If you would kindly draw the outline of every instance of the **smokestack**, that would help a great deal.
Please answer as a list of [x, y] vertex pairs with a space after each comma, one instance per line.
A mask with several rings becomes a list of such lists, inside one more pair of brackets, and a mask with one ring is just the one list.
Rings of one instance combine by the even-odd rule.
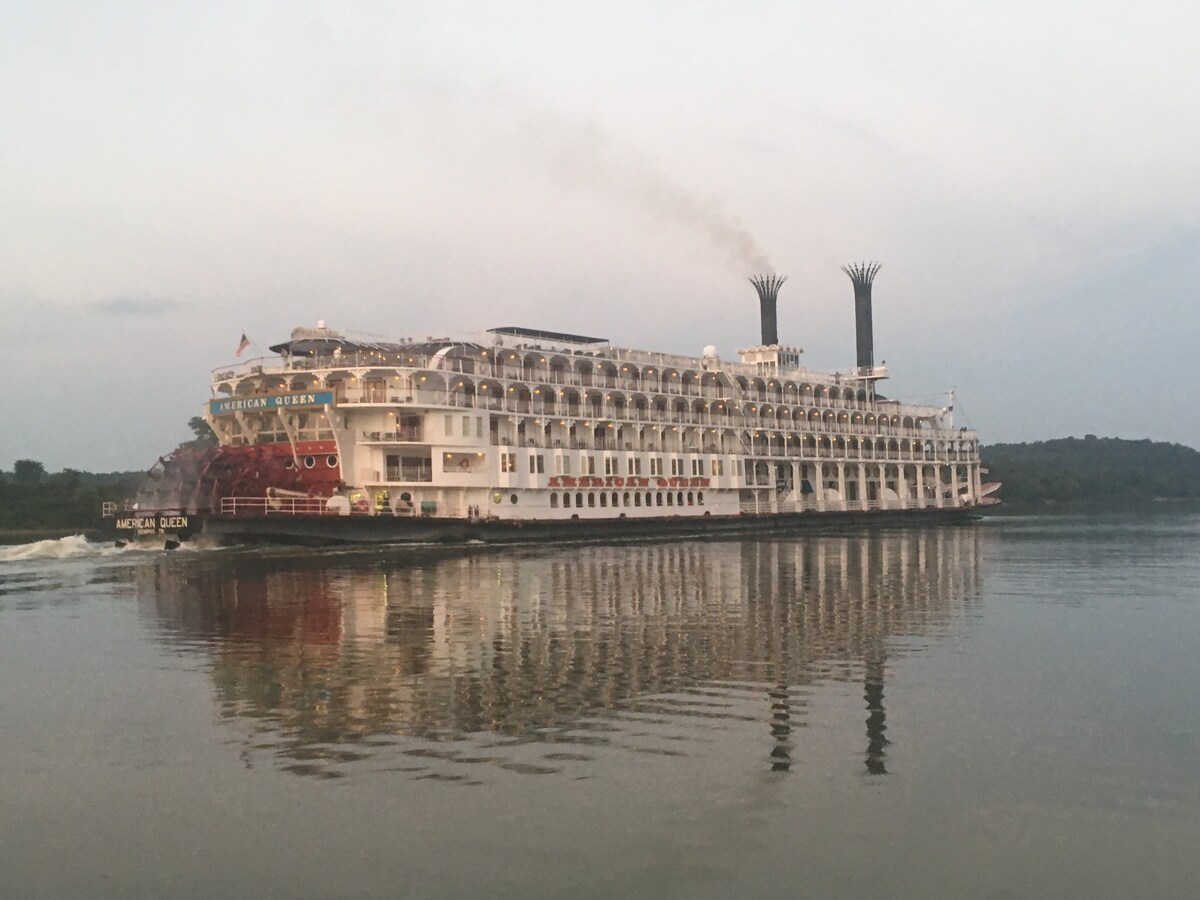
[[756, 289], [760, 302], [762, 345], [778, 345], [777, 312], [777, 298], [780, 287], [788, 278], [784, 275], [757, 275], [748, 279]]
[[854, 285], [856, 330], [857, 366], [861, 369], [874, 367], [873, 354], [872, 290], [873, 279], [881, 267], [879, 262], [862, 262], [843, 266], [842, 270], [850, 277]]

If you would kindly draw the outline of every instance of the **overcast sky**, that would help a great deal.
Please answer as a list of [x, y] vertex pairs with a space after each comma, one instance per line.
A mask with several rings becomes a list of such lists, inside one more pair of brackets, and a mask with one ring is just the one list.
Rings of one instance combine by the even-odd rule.
[[769, 266], [791, 277], [780, 295], [780, 337], [803, 346], [808, 367], [833, 369], [854, 364], [853, 289], [839, 265], [866, 258], [884, 263], [875, 285], [875, 355], [890, 366], [889, 395], [933, 403], [954, 386], [961, 412], [987, 443], [1094, 434], [1200, 444], [1200, 415], [1192, 369], [1200, 327], [1194, 288], [1200, 281], [1200, 6], [1194, 3], [513, 3], [63, 3], [8, 1], [0, 7], [0, 371], [0, 469], [21, 458], [92, 470], [143, 469], [189, 434], [185, 426], [209, 395], [209, 370], [230, 362], [243, 329], [262, 348], [323, 317], [331, 326], [385, 336], [434, 334], [512, 324], [601, 334], [624, 346], [692, 353], [713, 342], [725, 357], [758, 339], [757, 301], [744, 276]]

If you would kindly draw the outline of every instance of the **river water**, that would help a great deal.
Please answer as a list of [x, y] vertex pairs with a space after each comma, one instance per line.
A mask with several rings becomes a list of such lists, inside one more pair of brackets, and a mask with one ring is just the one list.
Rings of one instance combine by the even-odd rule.
[[487, 549], [115, 551], [68, 539], [0, 551], [0, 896], [25, 897], [1186, 897], [1200, 895], [1200, 598], [1200, 516], [995, 519], [971, 526], [760, 540]]

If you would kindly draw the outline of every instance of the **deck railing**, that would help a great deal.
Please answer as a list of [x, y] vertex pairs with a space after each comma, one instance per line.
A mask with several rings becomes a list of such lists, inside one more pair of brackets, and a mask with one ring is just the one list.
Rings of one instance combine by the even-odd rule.
[[230, 516], [245, 515], [339, 515], [338, 510], [327, 509], [324, 498], [278, 498], [256, 497], [226, 497], [221, 499], [221, 514]]

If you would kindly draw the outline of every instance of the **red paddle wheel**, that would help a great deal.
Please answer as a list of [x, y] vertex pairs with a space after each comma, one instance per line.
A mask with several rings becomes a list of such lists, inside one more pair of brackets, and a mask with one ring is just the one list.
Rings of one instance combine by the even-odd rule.
[[312, 496], [330, 496], [336, 484], [336, 471], [310, 473], [296, 465], [288, 445], [265, 444], [181, 449], [160, 460], [149, 472], [138, 494], [138, 505], [144, 509], [178, 509], [196, 513], [219, 511], [223, 497], [257, 498], [267, 496], [267, 488], [274, 488], [307, 493]]

